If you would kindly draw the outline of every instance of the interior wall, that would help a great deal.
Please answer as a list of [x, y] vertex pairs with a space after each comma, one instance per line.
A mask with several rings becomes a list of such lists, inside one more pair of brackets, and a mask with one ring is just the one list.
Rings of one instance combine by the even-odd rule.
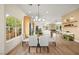
[[22, 40], [22, 36], [19, 36], [10, 40], [6, 41], [6, 45], [5, 54], [9, 53], [12, 49], [14, 49], [19, 43], [20, 45], [20, 43]]
[[0, 55], [6, 53], [4, 52], [5, 50], [5, 25], [4, 12], [4, 5], [0, 5]]
[[[7, 15], [13, 16], [17, 18], [22, 20], [23, 21], [25, 14], [24, 12], [15, 5], [12, 5], [8, 4], [10, 5], [5, 5], [5, 14], [9, 14]], [[6, 42], [6, 48], [5, 52], [8, 53], [9, 52], [14, 48], [22, 41], [23, 35], [17, 37], [16, 37], [7, 41]], [[22, 30], [23, 31], [23, 27]], [[21, 33], [23, 34], [23, 32]], [[23, 23], [22, 22], [22, 24], [23, 24]]]
[[74, 22], [74, 25], [78, 27], [73, 27], [75, 26], [71, 27], [63, 27], [63, 31], [69, 31], [75, 34], [75, 41], [79, 41], [79, 9], [77, 9], [67, 14], [62, 17], [62, 20], [64, 22], [63, 20], [66, 19], [67, 19], [72, 16], [75, 18], [72, 20], [76, 20], [78, 22]]

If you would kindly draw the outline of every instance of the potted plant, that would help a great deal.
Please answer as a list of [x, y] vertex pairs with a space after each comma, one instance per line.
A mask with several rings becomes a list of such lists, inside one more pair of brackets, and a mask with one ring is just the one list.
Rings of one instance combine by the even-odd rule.
[[36, 30], [36, 35], [38, 36], [43, 35], [42, 30], [40, 27], [39, 29], [37, 25]]

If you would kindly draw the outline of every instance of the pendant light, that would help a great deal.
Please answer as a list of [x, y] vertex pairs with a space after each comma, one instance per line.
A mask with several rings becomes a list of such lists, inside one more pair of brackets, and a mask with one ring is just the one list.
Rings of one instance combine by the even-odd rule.
[[40, 4], [37, 4], [37, 8], [38, 8], [37, 12], [37, 16], [35, 17], [34, 21], [45, 21], [45, 19], [40, 18], [40, 11], [39, 13], [40, 9], [39, 11]]

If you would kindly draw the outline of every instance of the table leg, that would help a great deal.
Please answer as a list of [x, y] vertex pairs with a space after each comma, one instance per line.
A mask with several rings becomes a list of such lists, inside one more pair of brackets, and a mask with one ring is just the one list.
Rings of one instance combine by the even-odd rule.
[[30, 52], [30, 45], [29, 47], [29, 54]]
[[47, 45], [47, 53], [49, 53], [49, 47]]

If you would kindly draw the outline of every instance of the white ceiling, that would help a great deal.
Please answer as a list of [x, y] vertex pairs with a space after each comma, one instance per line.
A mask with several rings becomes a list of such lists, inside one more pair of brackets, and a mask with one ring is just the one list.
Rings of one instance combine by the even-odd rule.
[[[79, 4], [40, 4], [39, 10], [40, 16], [41, 18], [45, 18], [46, 20], [51, 22], [52, 21], [60, 21], [61, 20], [61, 16], [62, 16], [74, 10], [79, 8]], [[32, 6], [27, 4], [21, 4], [16, 6], [20, 7], [19, 8], [23, 10], [26, 14], [27, 15], [29, 15], [33, 17], [33, 19], [36, 15], [37, 17], [38, 9], [36, 4], [32, 4]], [[46, 12], [47, 12], [47, 13], [46, 14]]]

